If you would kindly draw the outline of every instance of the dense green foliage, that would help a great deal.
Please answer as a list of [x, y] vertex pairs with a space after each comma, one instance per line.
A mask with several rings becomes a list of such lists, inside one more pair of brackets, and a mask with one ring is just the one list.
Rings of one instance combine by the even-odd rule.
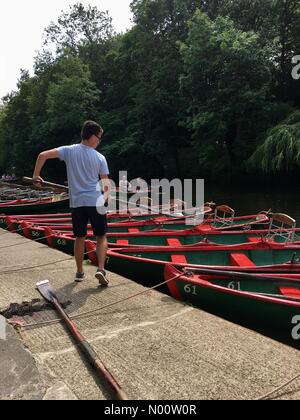
[[[128, 170], [130, 178], [141, 176], [146, 179], [157, 177], [204, 177], [210, 180], [221, 179], [227, 182], [258, 173], [274, 174], [283, 172], [292, 177], [300, 168], [300, 130], [299, 125], [300, 81], [292, 78], [292, 58], [300, 52], [300, 6], [297, 0], [133, 0], [131, 6], [134, 17], [134, 26], [126, 34], [115, 34], [108, 14], [91, 7], [85, 8], [79, 3], [72, 7], [46, 28], [44, 48], [35, 59], [35, 73], [32, 77], [25, 71], [21, 72], [17, 91], [6, 96], [0, 109], [0, 171], [8, 172], [15, 168], [18, 174], [30, 174], [38, 153], [43, 150], [79, 141], [80, 127], [87, 118], [100, 121], [105, 131], [102, 148], [114, 176], [121, 170]], [[48, 175], [57, 180], [64, 177], [64, 166], [58, 162], [47, 166]]]

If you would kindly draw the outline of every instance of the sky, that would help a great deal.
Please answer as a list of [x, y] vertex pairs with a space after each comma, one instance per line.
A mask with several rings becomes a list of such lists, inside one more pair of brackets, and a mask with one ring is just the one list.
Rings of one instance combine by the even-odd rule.
[[[33, 62], [38, 50], [41, 50], [43, 39], [43, 31], [53, 20], [55, 23], [62, 10], [67, 11], [70, 6], [80, 1], [64, 0], [6, 0], [1, 2], [0, 13], [0, 98], [16, 88], [16, 84], [19, 77], [21, 68], [29, 70], [32, 75]], [[131, 19], [132, 17], [129, 6], [132, 0], [79, 0], [85, 5], [97, 6], [101, 10], [108, 11], [113, 20], [113, 26], [117, 32], [124, 31], [132, 26]]]

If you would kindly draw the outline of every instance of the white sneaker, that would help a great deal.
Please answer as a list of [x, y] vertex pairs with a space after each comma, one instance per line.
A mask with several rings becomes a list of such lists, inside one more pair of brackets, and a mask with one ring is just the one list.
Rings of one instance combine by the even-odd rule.
[[106, 276], [106, 273], [104, 269], [98, 269], [95, 275], [95, 277], [99, 282], [100, 285], [104, 286], [108, 286], [109, 282], [109, 281]]
[[85, 278], [85, 273], [81, 273], [77, 272], [75, 276], [74, 281], [78, 283], [82, 282]]

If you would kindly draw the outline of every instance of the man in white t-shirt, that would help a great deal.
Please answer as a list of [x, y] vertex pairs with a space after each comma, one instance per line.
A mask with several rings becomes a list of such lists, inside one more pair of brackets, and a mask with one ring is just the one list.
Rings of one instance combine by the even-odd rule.
[[109, 198], [110, 188], [110, 184], [108, 178], [109, 172], [107, 163], [105, 157], [95, 150], [99, 145], [103, 134], [103, 130], [100, 125], [93, 121], [86, 121], [83, 127], [81, 134], [82, 139], [81, 143], [70, 146], [65, 146], [42, 152], [39, 156], [37, 160], [33, 176], [34, 181], [43, 181], [40, 175], [42, 169], [46, 161], [50, 159], [58, 158], [66, 163], [69, 188], [70, 206], [72, 213], [73, 232], [76, 239], [74, 248], [74, 252], [77, 268], [77, 272], [75, 278], [76, 283], [84, 280], [85, 276], [83, 269], [83, 262], [88, 223], [91, 223], [94, 235], [97, 237], [97, 245], [98, 269], [95, 275], [101, 285], [108, 286], [108, 280], [104, 269], [105, 265], [107, 250], [107, 220], [105, 208], [105, 198], [100, 187], [99, 180], [101, 178], [105, 191], [105, 195]]

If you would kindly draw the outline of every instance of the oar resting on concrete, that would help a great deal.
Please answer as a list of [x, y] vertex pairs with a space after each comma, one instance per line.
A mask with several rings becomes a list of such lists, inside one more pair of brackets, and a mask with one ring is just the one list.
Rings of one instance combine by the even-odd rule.
[[96, 371], [100, 378], [104, 378], [113, 391], [116, 395], [119, 400], [129, 400], [126, 394], [113, 376], [105, 366], [96, 353], [80, 332], [77, 327], [64, 310], [48, 280], [46, 280], [41, 282], [37, 283], [37, 289], [44, 298], [47, 301], [53, 305], [60, 316], [76, 341], [78, 343], [79, 347], [89, 363]]

